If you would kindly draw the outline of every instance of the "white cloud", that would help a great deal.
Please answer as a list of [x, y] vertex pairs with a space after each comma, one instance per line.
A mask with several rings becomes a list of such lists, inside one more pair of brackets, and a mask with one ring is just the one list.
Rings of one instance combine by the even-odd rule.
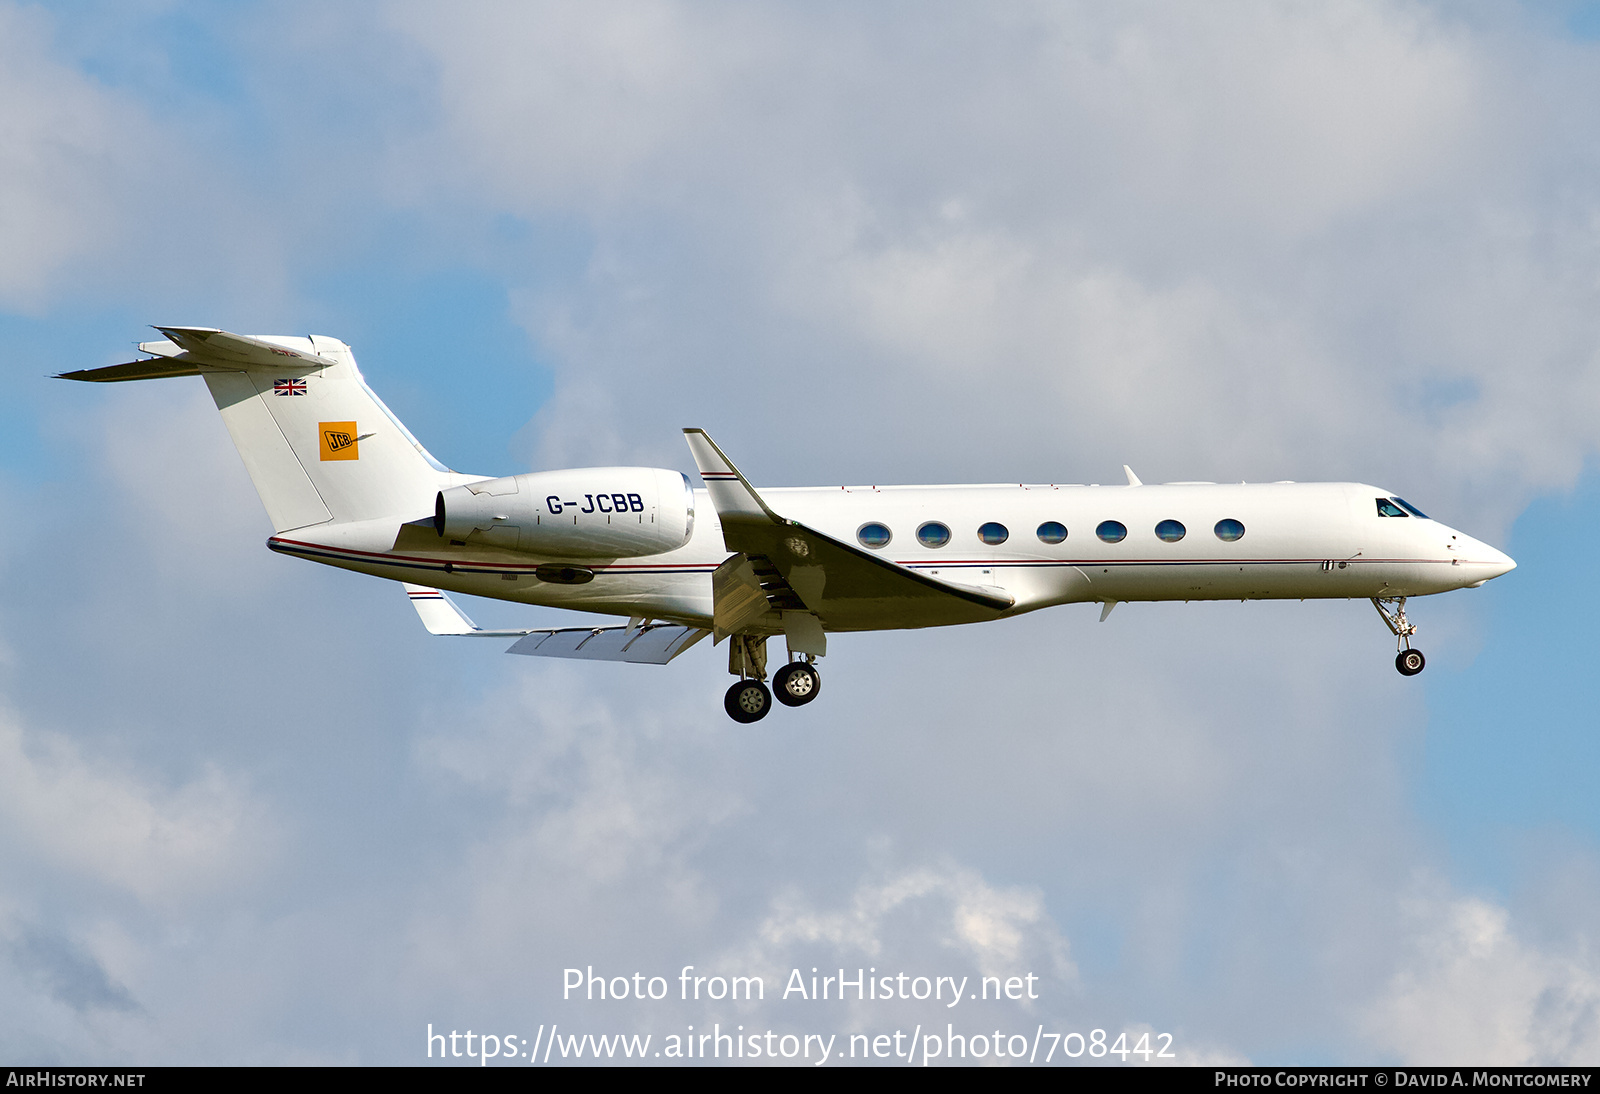
[[1052, 995], [1076, 981], [1068, 944], [1047, 915], [1041, 893], [1025, 887], [993, 887], [975, 870], [947, 862], [934, 866], [899, 869], [888, 878], [862, 880], [839, 909], [819, 910], [798, 891], [790, 888], [775, 895], [772, 908], [746, 944], [747, 958], [729, 957], [730, 965], [759, 964], [781, 981], [790, 968], [802, 965], [799, 953], [826, 954], [822, 961], [872, 964], [924, 974], [937, 966], [937, 972], [970, 971], [975, 984], [979, 976], [1008, 978], [1030, 972], [1048, 981]]
[[145, 564], [169, 584], [182, 584], [232, 602], [260, 592], [269, 579], [266, 574], [238, 567], [238, 554], [259, 549], [273, 530], [208, 391], [199, 380], [183, 379], [116, 386], [115, 395], [95, 411], [73, 413], [59, 430], [91, 452], [107, 473], [111, 506], [133, 527]]
[[23, 729], [13, 716], [0, 717], [0, 813], [6, 820], [8, 854], [72, 876], [85, 877], [157, 906], [181, 903], [243, 872], [259, 859], [267, 833], [261, 808], [238, 782], [214, 767], [177, 787], [163, 787], [113, 765], [89, 759], [69, 737]]
[[125, 210], [118, 198], [139, 148], [154, 137], [153, 129], [137, 106], [117, 98], [56, 57], [50, 18], [40, 9], [8, 3], [0, 5], [0, 302], [14, 309], [38, 306], [72, 266], [126, 230]]
[[1364, 1031], [1378, 1048], [1409, 1064], [1570, 1065], [1590, 1064], [1600, 1053], [1600, 962], [1581, 938], [1561, 947], [1534, 945], [1520, 936], [1507, 909], [1479, 898], [1445, 897], [1413, 902], [1409, 910], [1414, 932], [1409, 953], [1382, 995], [1364, 1015]]
[[[825, 454], [819, 467], [869, 479], [933, 466], [936, 474], [1080, 479], [1133, 458], [1168, 478], [1371, 477], [1437, 499], [1443, 512], [1490, 535], [1535, 492], [1566, 484], [1600, 441], [1600, 396], [1587, 257], [1595, 250], [1600, 204], [1586, 189], [1545, 201], [1593, 123], [1559, 104], [1596, 78], [1587, 53], [1420, 5], [1352, 1], [1328, 5], [920, 7], [908, 23], [902, 10], [652, 4], [579, 14], [562, 6], [402, 8], [397, 24], [439, 62], [441, 121], [406, 158], [448, 165], [430, 190], [532, 218], [581, 218], [594, 237], [585, 280], [518, 312], [558, 371], [538, 462], [680, 458], [662, 424], [735, 422], [726, 445], [805, 453], [822, 422], [859, 448]], [[979, 468], [968, 445], [928, 447], [929, 436], [982, 434]]]

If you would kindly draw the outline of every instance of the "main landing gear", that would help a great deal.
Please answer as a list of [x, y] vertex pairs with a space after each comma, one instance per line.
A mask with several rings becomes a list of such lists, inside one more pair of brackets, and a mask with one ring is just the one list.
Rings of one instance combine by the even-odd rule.
[[775, 692], [778, 702], [791, 707], [801, 706], [813, 700], [820, 692], [821, 680], [812, 655], [802, 654], [802, 660], [792, 660], [773, 673], [771, 690], [764, 682], [766, 662], [766, 637], [758, 635], [734, 635], [730, 637], [729, 670], [740, 677], [726, 692], [724, 705], [729, 716], [739, 723], [759, 722], [769, 712]]
[[730, 717], [740, 723], [752, 723], [764, 717], [771, 708], [772, 694], [766, 684], [759, 680], [742, 679], [730, 687], [725, 696], [725, 708]]
[[820, 676], [813, 664], [807, 661], [791, 661], [773, 674], [773, 685], [779, 702], [792, 707], [804, 705], [817, 697], [821, 686]]
[[1388, 627], [1396, 635], [1398, 652], [1395, 661], [1396, 668], [1403, 676], [1413, 676], [1421, 672], [1425, 666], [1425, 658], [1420, 651], [1411, 648], [1410, 639], [1417, 629], [1415, 625], [1409, 622], [1405, 609], [1406, 597], [1383, 597], [1371, 599], [1373, 604]]

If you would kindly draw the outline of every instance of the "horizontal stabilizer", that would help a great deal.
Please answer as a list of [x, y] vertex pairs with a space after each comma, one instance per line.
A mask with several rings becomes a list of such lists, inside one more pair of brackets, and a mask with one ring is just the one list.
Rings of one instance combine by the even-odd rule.
[[[281, 370], [298, 367], [310, 369], [332, 365], [337, 362], [313, 353], [295, 349], [263, 339], [235, 334], [211, 328], [165, 327], [157, 328], [183, 353], [174, 359], [244, 370], [253, 367]], [[140, 349], [165, 356], [170, 355], [170, 350], [162, 343], [143, 343]]]
[[256, 368], [300, 375], [335, 364], [334, 360], [270, 341], [209, 328], [158, 327], [170, 340], [140, 343], [139, 349], [154, 356], [147, 359], [104, 367], [58, 374], [56, 378], [93, 382], [115, 382], [198, 375], [210, 372], [234, 372]]
[[98, 368], [75, 371], [56, 375], [56, 378], [93, 382], [115, 382], [184, 376], [200, 375], [203, 370], [193, 362], [155, 358]]
[[508, 649], [508, 653], [538, 656], [653, 664], [665, 664], [710, 633], [705, 629], [667, 623], [657, 623], [636, 627], [570, 628], [532, 631]]

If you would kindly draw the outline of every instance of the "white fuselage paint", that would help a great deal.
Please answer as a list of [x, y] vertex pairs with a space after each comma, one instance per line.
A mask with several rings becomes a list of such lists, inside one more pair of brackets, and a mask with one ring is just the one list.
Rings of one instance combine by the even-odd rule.
[[[1062, 603], [1175, 600], [1359, 598], [1417, 596], [1474, 586], [1515, 567], [1509, 556], [1431, 518], [1379, 516], [1376, 502], [1390, 491], [1348, 482], [1110, 486], [1024, 485], [797, 488], [760, 491], [773, 511], [854, 546], [860, 526], [873, 521], [889, 527], [893, 539], [875, 552], [897, 563], [961, 584], [999, 587], [1015, 599], [1012, 615]], [[383, 519], [281, 532], [268, 542], [275, 550], [366, 573], [477, 596], [577, 610], [711, 626], [711, 573], [729, 554], [707, 492], [698, 490], [694, 534], [683, 547], [662, 555], [615, 560], [545, 559], [514, 552], [451, 545], [428, 528]], [[532, 571], [550, 561], [592, 568], [594, 580], [577, 586], [540, 581]], [[932, 549], [917, 541], [918, 527], [937, 520], [952, 532], [948, 544]], [[1035, 530], [1048, 520], [1066, 526], [1069, 536], [1059, 544], [1042, 543]], [[990, 546], [979, 540], [978, 527], [996, 521], [1010, 531], [1004, 543]], [[1125, 525], [1128, 535], [1114, 544], [1096, 537], [1096, 527], [1109, 519]], [[1176, 543], [1159, 539], [1154, 528], [1163, 520], [1180, 521], [1187, 531]], [[1212, 529], [1224, 518], [1244, 524], [1244, 536], [1226, 543]], [[870, 622], [872, 630], [906, 626], [888, 615]]]

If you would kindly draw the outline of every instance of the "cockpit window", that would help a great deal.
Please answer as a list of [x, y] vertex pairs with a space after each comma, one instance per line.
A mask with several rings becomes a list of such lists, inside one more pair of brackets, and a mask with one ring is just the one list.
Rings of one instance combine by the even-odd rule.
[[1407, 517], [1408, 513], [1389, 499], [1385, 498], [1376, 499], [1377, 512], [1380, 517]]
[[1423, 519], [1429, 519], [1427, 515], [1403, 499], [1398, 497], [1392, 497], [1389, 500], [1397, 504], [1414, 516]]

